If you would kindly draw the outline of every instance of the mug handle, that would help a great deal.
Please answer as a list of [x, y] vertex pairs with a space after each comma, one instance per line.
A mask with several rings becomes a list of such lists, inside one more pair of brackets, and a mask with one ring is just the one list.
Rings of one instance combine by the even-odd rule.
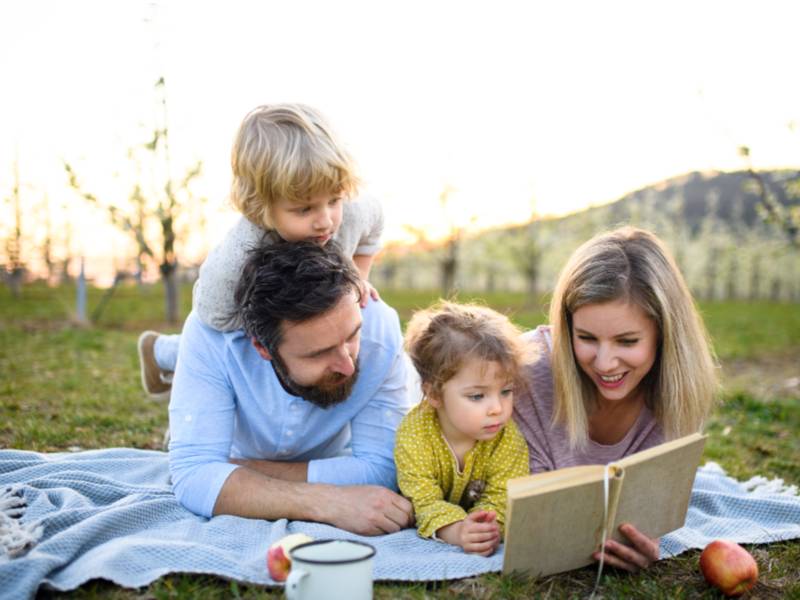
[[285, 584], [285, 592], [286, 596], [289, 600], [300, 599], [299, 590], [301, 581], [310, 574], [308, 572], [301, 569], [293, 568], [290, 572]]

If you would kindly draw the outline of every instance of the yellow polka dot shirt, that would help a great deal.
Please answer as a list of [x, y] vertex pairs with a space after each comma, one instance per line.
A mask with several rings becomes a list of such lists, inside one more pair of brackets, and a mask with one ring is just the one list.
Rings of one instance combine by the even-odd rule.
[[419, 536], [430, 537], [440, 528], [464, 519], [469, 511], [490, 510], [495, 512], [502, 532], [504, 527], [508, 479], [529, 474], [527, 444], [513, 421], [509, 421], [492, 440], [481, 440], [465, 455], [463, 470], [459, 471], [457, 459], [443, 436], [435, 409], [424, 400], [408, 413], [397, 430], [395, 452], [398, 483], [401, 493], [411, 501], [414, 507]]

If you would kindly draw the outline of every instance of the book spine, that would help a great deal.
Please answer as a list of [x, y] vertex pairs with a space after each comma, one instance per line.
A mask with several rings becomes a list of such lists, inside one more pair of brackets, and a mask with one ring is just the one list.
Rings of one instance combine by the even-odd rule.
[[603, 518], [596, 534], [596, 549], [599, 551], [604, 541], [613, 537], [616, 523], [616, 514], [624, 479], [624, 468], [613, 464], [608, 466], [606, 473], [608, 481], [604, 475], [603, 486], [607, 485], [608, 493], [604, 500], [603, 512], [604, 520]]

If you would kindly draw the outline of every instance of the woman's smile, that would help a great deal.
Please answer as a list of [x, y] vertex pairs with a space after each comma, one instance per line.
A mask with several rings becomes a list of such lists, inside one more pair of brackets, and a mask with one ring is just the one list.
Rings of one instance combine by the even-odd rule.
[[658, 332], [656, 324], [639, 305], [624, 299], [602, 303], [588, 304], [577, 309], [573, 315], [573, 325], [572, 340], [575, 357], [582, 371], [595, 384], [600, 402], [617, 402], [635, 399], [643, 400], [641, 383], [653, 366], [657, 354]]
[[612, 389], [619, 387], [624, 383], [624, 380], [627, 374], [627, 372], [615, 375], [597, 375], [597, 380], [599, 385], [605, 388]]

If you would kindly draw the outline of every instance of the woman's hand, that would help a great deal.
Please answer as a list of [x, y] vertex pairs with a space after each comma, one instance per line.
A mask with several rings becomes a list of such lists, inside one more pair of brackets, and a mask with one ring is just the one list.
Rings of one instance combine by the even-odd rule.
[[[659, 559], [659, 540], [649, 538], [637, 530], [633, 525], [626, 523], [619, 526], [619, 531], [630, 541], [631, 547], [610, 539], [605, 542], [605, 564], [632, 572], [648, 568], [651, 564]], [[600, 560], [600, 551], [593, 553], [594, 560]]]

